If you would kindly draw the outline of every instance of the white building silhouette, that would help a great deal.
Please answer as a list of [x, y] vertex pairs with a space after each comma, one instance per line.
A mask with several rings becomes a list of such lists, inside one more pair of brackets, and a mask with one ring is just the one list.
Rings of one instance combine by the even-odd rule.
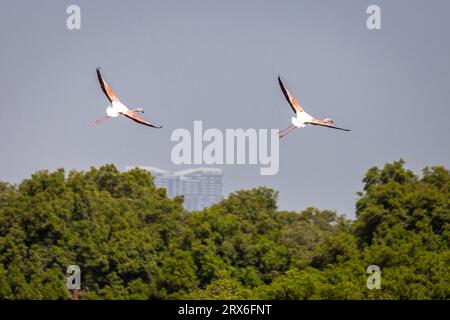
[[207, 168], [201, 167], [197, 168], [193, 168], [175, 172], [171, 172], [159, 168], [148, 166], [127, 166], [126, 171], [136, 167], [149, 171], [154, 177], [154, 181], [155, 185], [166, 189], [168, 197], [174, 197], [178, 195], [184, 195], [184, 207], [188, 210], [200, 210], [220, 201], [223, 197], [224, 191], [224, 184], [223, 175], [221, 169], [215, 168]]

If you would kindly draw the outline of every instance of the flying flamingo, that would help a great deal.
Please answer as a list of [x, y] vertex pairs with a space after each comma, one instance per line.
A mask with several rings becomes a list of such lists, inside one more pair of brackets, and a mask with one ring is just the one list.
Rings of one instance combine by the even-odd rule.
[[351, 130], [338, 127], [332, 125], [333, 121], [329, 118], [322, 120], [316, 119], [304, 111], [304, 110], [301, 106], [293, 96], [285, 85], [284, 85], [279, 76], [278, 77], [278, 81], [281, 89], [290, 106], [296, 115], [296, 117], [292, 117], [292, 124], [288, 127], [284, 129], [279, 132], [279, 137], [280, 139], [289, 133], [296, 128], [302, 128], [307, 126], [305, 125], [316, 125], [340, 130], [349, 131]]
[[101, 86], [102, 90], [105, 94], [110, 102], [111, 102], [111, 106], [108, 106], [106, 110], [106, 115], [103, 117], [94, 121], [93, 124], [97, 125], [109, 119], [122, 115], [132, 120], [144, 125], [155, 128], [162, 128], [162, 126], [156, 126], [148, 122], [135, 113], [136, 112], [144, 113], [144, 110], [142, 108], [138, 108], [130, 110], [121, 102], [108, 84], [103, 79], [100, 72], [100, 67], [98, 67], [96, 71], [97, 71], [97, 76]]

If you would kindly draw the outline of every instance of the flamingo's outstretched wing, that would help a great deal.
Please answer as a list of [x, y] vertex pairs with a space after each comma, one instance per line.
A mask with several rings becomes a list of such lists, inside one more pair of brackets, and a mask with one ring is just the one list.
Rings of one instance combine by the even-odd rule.
[[279, 85], [286, 99], [294, 112], [294, 113], [299, 112], [304, 112], [304, 110], [287, 88], [283, 83], [279, 75], [278, 78]]
[[350, 129], [340, 128], [342, 127], [337, 127], [333, 125], [326, 121], [317, 119], [314, 119], [309, 122], [307, 122], [307, 124], [316, 125], [330, 128], [335, 129], [346, 131], [351, 131]]
[[118, 98], [109, 85], [103, 79], [100, 72], [100, 67], [97, 67], [96, 72], [97, 70], [97, 76], [101, 86], [102, 90], [107, 97], [110, 102], [116, 101], [120, 100]]
[[123, 115], [132, 120], [138, 123], [151, 127], [159, 129], [162, 128], [162, 124], [161, 126], [157, 126], [150, 123], [138, 115], [130, 111], [123, 113]]

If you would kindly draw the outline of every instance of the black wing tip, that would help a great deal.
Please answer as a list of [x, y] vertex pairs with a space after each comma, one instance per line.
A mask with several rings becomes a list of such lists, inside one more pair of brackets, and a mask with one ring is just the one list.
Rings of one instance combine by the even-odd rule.
[[144, 122], [138, 120], [130, 116], [125, 113], [126, 114], [123, 114], [125, 117], [138, 123], [139, 124], [150, 127], [157, 129], [161, 129], [163, 126], [164, 125], [157, 126], [150, 123], [146, 121]]
[[277, 76], [279, 84], [282, 86], [284, 86], [280, 76], [279, 74], [278, 77]]
[[280, 88], [283, 94], [289, 105], [295, 114], [296, 112], [297, 114], [297, 110], [292, 103], [289, 96], [288, 90], [282, 81], [280, 77], [281, 76], [278, 76], [278, 80]]
[[332, 128], [344, 131], [350, 131], [352, 130], [344, 128], [338, 127], [330, 126], [328, 127]]
[[288, 98], [289, 103], [290, 103], [288, 95], [286, 89], [287, 91], [287, 89], [283, 82], [282, 81], [280, 76], [278, 76], [278, 82], [280, 87], [284, 94], [286, 98], [287, 100]]
[[163, 126], [161, 125], [159, 126], [148, 123], [144, 123], [137, 121], [133, 119], [135, 121], [146, 126], [157, 129], [161, 129]]
[[[155, 125], [149, 122], [144, 123], [140, 122], [140, 123], [153, 128], [158, 129], [160, 129], [164, 126], [162, 125]], [[134, 119], [133, 119], [133, 120], [137, 121]]]

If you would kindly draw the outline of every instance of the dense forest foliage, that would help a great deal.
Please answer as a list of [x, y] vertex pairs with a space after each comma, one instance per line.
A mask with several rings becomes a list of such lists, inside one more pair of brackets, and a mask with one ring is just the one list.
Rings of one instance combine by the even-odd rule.
[[[425, 168], [420, 176], [404, 168], [404, 161], [398, 161], [379, 168], [370, 168], [363, 179], [363, 189], [356, 204], [356, 220], [351, 220], [330, 211], [311, 208], [298, 212], [277, 211], [277, 193], [267, 187], [235, 192], [219, 203], [199, 212], [183, 211], [183, 197], [168, 198], [165, 189], [156, 188], [149, 172], [138, 169], [120, 173], [112, 164], [84, 172], [58, 170], [54, 172], [41, 171], [16, 186], [0, 182], [0, 298], [7, 299], [340, 299], [450, 299], [450, 172], [442, 167]], [[81, 291], [71, 291], [66, 288], [66, 267], [74, 264], [81, 267]], [[381, 289], [368, 290], [366, 267], [375, 264], [381, 268]]]

